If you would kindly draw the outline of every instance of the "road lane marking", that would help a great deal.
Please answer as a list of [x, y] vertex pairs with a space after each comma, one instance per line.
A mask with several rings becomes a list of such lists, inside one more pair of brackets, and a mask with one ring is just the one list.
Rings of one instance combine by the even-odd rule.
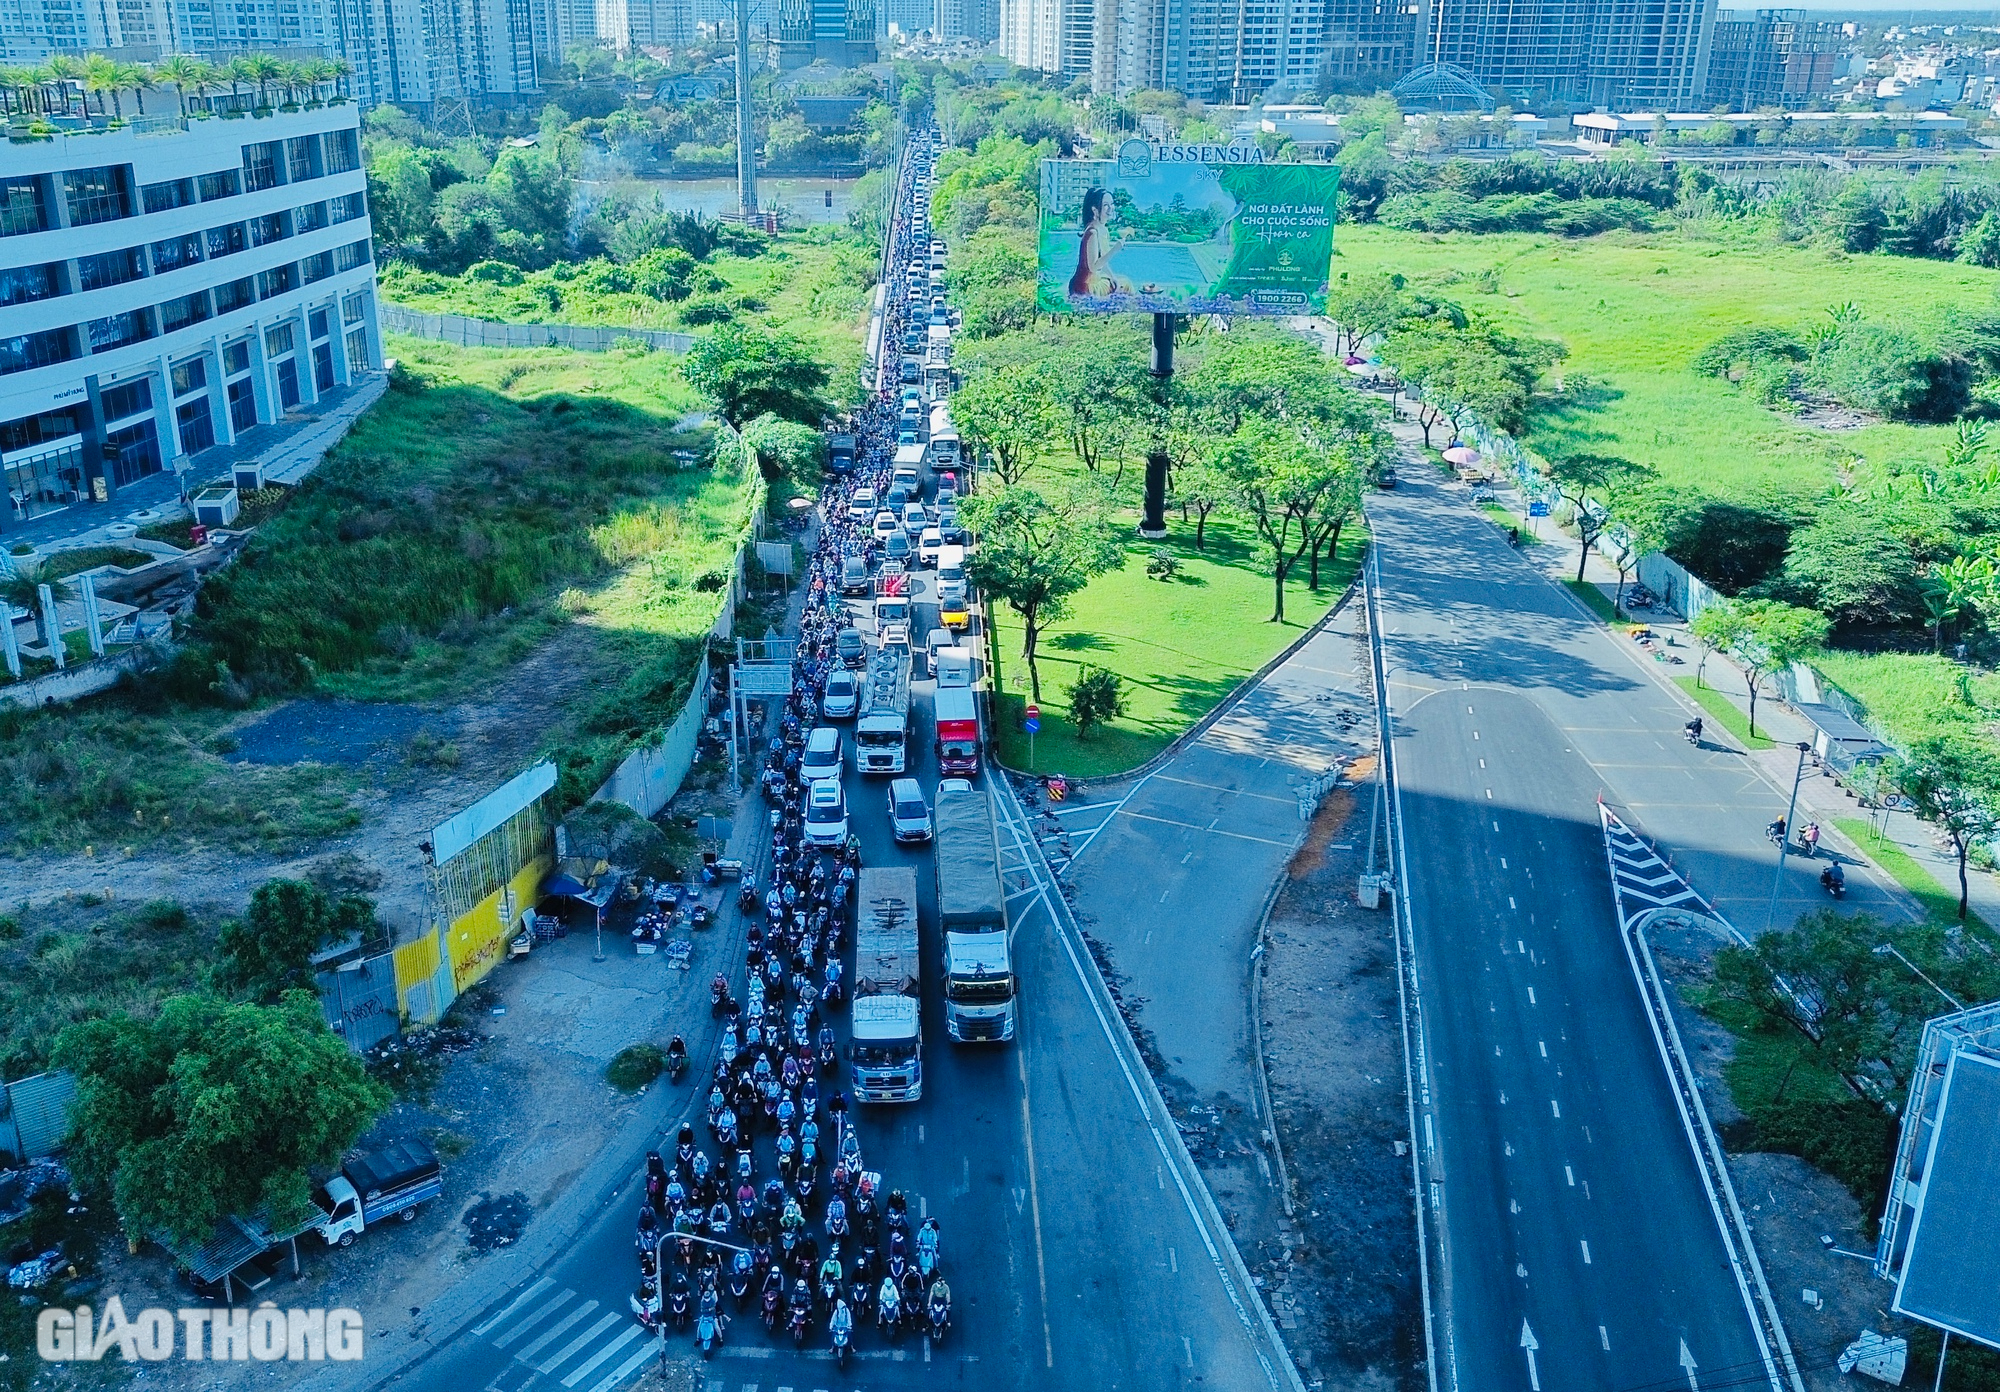
[[1560, 1119], [1560, 1112], [1558, 1103], [1555, 1099], [1551, 1099], [1552, 1114], [1555, 1119]]
[[1583, 1259], [1585, 1264], [1592, 1264], [1591, 1256], [1589, 1246], [1587, 1240], [1580, 1239], [1580, 1243]]
[[1222, 829], [1206, 828], [1197, 825], [1142, 813], [1127, 811], [1124, 815], [1130, 819], [1155, 822], [1190, 830], [1211, 831], [1215, 834], [1290, 849], [1290, 843], [1270, 839]]
[[1567, 1181], [1569, 1187], [1576, 1187], [1576, 1182], [1571, 1165], [1565, 1165], [1565, 1173]]
[[1524, 940], [1517, 938], [1517, 951], [1522, 955], [1526, 955]]
[[1280, 797], [1191, 780], [1182, 779], [1161, 773], [1157, 773], [1152, 776], [1159, 781], [1179, 783], [1183, 785], [1211, 790], [1235, 796], [1246, 797], [1291, 805], [1297, 800], [1291, 797]]
[[1029, 1103], [1029, 1083], [1026, 1065], [1026, 1050], [1017, 1048], [1017, 1063], [1022, 1086], [1021, 1104], [1032, 1216], [1044, 1333], [1046, 1367], [1053, 1368], [1053, 1345], [1048, 1309], [1048, 1294], [1042, 1222], [1040, 1217], [1034, 1141]]
[[1480, 740], [1480, 735], [1478, 731], [1472, 731], [1472, 738], [1476, 741]]
[[1164, 903], [1170, 893], [1170, 889], [1168, 890], [1163, 890], [1159, 902]]
[[1169, 1250], [1170, 1260], [1170, 1269], [1174, 1274], [1178, 1274], [1177, 1252], [1176, 1249], [1170, 1246]]
[[575, 1298], [575, 1292], [565, 1289], [557, 1293], [550, 1301], [528, 1313], [507, 1332], [494, 1341], [496, 1347], [504, 1348], [521, 1337], [538, 1322]]
[[1192, 1352], [1190, 1337], [1183, 1335], [1183, 1341], [1189, 1369], [1191, 1369], [1195, 1366]]
[[1509, 898], [1509, 902], [1510, 910], [1518, 911], [1518, 906], [1516, 902], [1515, 897], [1510, 895]]
[[654, 1350], [649, 1347], [642, 1347], [629, 1356], [626, 1361], [597, 1384], [590, 1392], [609, 1392], [623, 1382], [648, 1359], [654, 1356]]
[[1600, 1334], [1601, 1347], [1606, 1351], [1609, 1351], [1608, 1333], [1605, 1326], [1601, 1325], [1597, 1327]]
[[1537, 1004], [1535, 994], [1533, 987], [1528, 987], [1527, 992], [1531, 1006]]
[[[1486, 796], [1490, 801], [1493, 797], [1493, 793], [1489, 786], [1485, 791]], [[1497, 823], [1496, 825], [1496, 831], [1497, 829]]]
[[471, 1331], [475, 1337], [484, 1335], [497, 1326], [522, 1305], [553, 1285], [553, 1281], [548, 1278], [538, 1278], [503, 1309]]
[[641, 1327], [635, 1324], [628, 1327], [622, 1335], [608, 1344], [589, 1360], [563, 1379], [563, 1386], [574, 1389], [588, 1375], [613, 1356], [626, 1344], [642, 1333]]
[[[539, 1366], [537, 1371], [548, 1375], [579, 1352], [594, 1339], [605, 1332], [622, 1318], [617, 1311], [611, 1311], [604, 1315], [581, 1334]], [[518, 1356], [525, 1361], [531, 1351], [524, 1349]]]
[[1506, 857], [1501, 857], [1500, 862], [1501, 868], [1504, 870], [1508, 868], [1508, 863]]
[[1482, 757], [1479, 761], [1479, 765], [1481, 769], [1486, 769], [1486, 762]]

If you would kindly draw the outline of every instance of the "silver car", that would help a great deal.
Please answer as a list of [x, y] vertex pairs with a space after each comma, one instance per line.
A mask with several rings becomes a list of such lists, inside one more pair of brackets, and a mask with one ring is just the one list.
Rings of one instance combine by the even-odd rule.
[[899, 778], [892, 781], [888, 794], [888, 807], [895, 841], [899, 843], [927, 842], [932, 839], [933, 831], [931, 811], [924, 799], [918, 782], [912, 778]]

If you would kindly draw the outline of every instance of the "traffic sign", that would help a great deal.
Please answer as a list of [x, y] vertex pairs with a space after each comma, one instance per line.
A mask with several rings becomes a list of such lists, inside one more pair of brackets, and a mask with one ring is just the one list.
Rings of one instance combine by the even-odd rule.
[[1545, 501], [1534, 501], [1529, 504], [1528, 513], [1529, 517], [1545, 517], [1550, 515], [1550, 505]]
[[1032, 734], [1038, 732], [1040, 723], [1038, 705], [1031, 703], [1026, 706], [1024, 724], [1025, 730]]

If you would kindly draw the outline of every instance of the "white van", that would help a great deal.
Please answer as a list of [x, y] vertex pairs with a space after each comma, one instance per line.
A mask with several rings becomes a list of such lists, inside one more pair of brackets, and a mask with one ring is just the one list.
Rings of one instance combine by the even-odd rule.
[[832, 781], [837, 787], [842, 774], [844, 760], [842, 739], [839, 730], [826, 725], [812, 729], [801, 759], [800, 780], [809, 786], [822, 781]]

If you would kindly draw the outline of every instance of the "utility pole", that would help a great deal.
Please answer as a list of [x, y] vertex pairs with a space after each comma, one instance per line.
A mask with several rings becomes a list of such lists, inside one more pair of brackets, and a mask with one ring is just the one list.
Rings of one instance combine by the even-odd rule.
[[735, 23], [737, 34], [736, 74], [738, 167], [740, 211], [746, 221], [758, 210], [751, 83], [749, 0], [735, 0]]
[[1164, 511], [1166, 487], [1170, 461], [1167, 446], [1168, 413], [1171, 408], [1171, 381], [1174, 369], [1175, 316], [1169, 312], [1156, 312], [1153, 317], [1151, 374], [1157, 411], [1156, 426], [1157, 432], [1146, 460], [1143, 510], [1138, 535], [1149, 540], [1164, 539], [1168, 534]]

